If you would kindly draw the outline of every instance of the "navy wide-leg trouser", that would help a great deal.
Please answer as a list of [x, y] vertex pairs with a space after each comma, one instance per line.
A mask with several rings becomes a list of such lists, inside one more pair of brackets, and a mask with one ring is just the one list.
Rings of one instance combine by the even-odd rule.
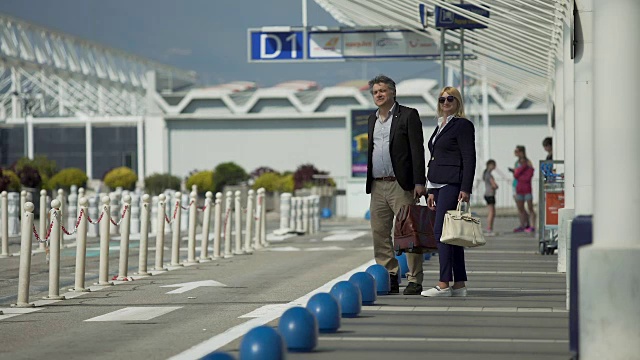
[[438, 245], [438, 249], [440, 266], [440, 281], [445, 282], [456, 281], [454, 282], [467, 281], [464, 257], [464, 247], [440, 243], [443, 227], [444, 217], [447, 211], [456, 209], [460, 190], [460, 184], [449, 184], [439, 189], [434, 189], [434, 196], [436, 204], [436, 215], [434, 227], [434, 234]]

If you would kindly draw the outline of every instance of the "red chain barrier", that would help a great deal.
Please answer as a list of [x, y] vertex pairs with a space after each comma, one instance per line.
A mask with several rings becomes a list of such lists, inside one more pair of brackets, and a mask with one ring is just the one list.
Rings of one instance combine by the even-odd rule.
[[228, 219], [231, 212], [231, 209], [227, 209], [224, 222], [223, 233], [224, 235], [226, 232], [226, 228], [228, 223]]
[[125, 205], [122, 213], [120, 221], [117, 224], [111, 217], [110, 219], [111, 223], [116, 226], [119, 226], [124, 218], [127, 210], [128, 210], [128, 206]]
[[173, 218], [170, 220], [168, 216], [165, 213], [165, 220], [167, 224], [171, 224], [173, 220], [175, 220], [176, 217], [179, 204], [177, 201], [176, 204], [173, 215]]
[[94, 224], [98, 224], [102, 219], [104, 215], [104, 210], [100, 215], [98, 220], [95, 222], [94, 223], [88, 214], [87, 216], [89, 223]]
[[181, 206], [183, 210], [188, 210], [190, 207], [195, 201], [193, 201], [195, 200], [191, 201], [187, 207], [182, 207], [184, 206], [180, 205]]
[[206, 208], [206, 204], [205, 206], [199, 207], [197, 207], [197, 210], [200, 211], [204, 211]]
[[49, 239], [52, 229], [53, 225], [53, 220], [50, 224], [46, 237], [44, 240], [42, 240], [37, 232], [35, 225], [33, 225], [33, 232], [37, 242], [47, 242]]

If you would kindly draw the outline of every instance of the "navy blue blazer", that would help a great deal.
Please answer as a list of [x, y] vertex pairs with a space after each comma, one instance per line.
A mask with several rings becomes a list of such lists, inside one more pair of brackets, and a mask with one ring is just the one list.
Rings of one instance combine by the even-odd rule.
[[[425, 158], [424, 143], [422, 123], [416, 109], [411, 108], [400, 105], [396, 101], [390, 132], [390, 144], [389, 144], [392, 167], [395, 174], [396, 180], [405, 191], [413, 191], [417, 183], [423, 185], [426, 183], [425, 172]], [[367, 194], [371, 193], [371, 186], [373, 181], [372, 170], [373, 136], [374, 130], [377, 120], [376, 114], [374, 113], [369, 116], [368, 123], [368, 161], [366, 191]]]
[[433, 139], [437, 132], [437, 126], [428, 142], [428, 148], [430, 152], [430, 158], [428, 164], [428, 168], [427, 179], [433, 183], [446, 184], [461, 184], [461, 191], [471, 193], [474, 179], [476, 164], [475, 131], [473, 123], [467, 119], [463, 118], [452, 118], [436, 138], [434, 143]]

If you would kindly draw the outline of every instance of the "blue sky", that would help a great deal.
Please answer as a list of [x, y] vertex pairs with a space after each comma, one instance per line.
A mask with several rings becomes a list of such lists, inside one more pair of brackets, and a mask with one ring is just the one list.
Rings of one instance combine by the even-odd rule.
[[[437, 78], [439, 65], [433, 62], [421, 61], [411, 61], [330, 63], [312, 64], [305, 63], [271, 64], [247, 63], [247, 28], [277, 25], [301, 26], [301, 0], [1, 0], [0, 7], [1, 12], [41, 25], [143, 56], [178, 67], [196, 71], [202, 84], [217, 84], [236, 80], [255, 81], [260, 86], [269, 86], [288, 80], [312, 80], [326, 86], [353, 79], [370, 78], [383, 72], [398, 81], [419, 77]], [[308, 0], [309, 10], [309, 25], [339, 26], [337, 22], [312, 0]]]

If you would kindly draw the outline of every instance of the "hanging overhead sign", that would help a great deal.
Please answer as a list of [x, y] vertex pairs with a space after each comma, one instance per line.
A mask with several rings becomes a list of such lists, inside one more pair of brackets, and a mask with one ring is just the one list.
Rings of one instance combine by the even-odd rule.
[[[316, 61], [384, 60], [435, 60], [440, 59], [439, 46], [430, 38], [420, 33], [407, 30], [350, 29], [320, 30], [312, 29], [306, 32], [302, 30], [285, 27], [281, 29], [249, 29], [249, 62]], [[459, 58], [460, 53], [447, 53], [447, 59]], [[474, 58], [471, 54], [466, 54], [465, 58]]]
[[[481, 24], [462, 15], [455, 13], [452, 11], [436, 5], [435, 8], [435, 28], [456, 29], [480, 29], [487, 28], [488, 26]], [[471, 4], [450, 4], [452, 5], [484, 17], [489, 17], [490, 12], [487, 10]]]

